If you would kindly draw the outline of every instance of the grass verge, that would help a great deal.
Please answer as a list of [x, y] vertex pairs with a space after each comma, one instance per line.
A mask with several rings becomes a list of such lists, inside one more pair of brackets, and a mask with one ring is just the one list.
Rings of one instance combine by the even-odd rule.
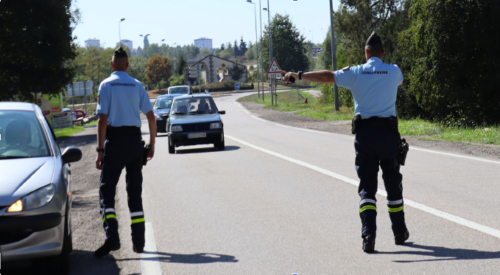
[[[399, 120], [399, 130], [402, 136], [421, 136], [420, 140], [438, 141], [443, 140], [457, 142], [468, 142], [484, 144], [500, 145], [500, 126], [481, 127], [471, 128], [457, 128], [445, 127], [439, 124], [419, 119], [411, 120]], [[340, 111], [336, 112], [333, 106], [317, 104], [317, 100], [311, 95], [300, 90], [293, 90], [291, 91], [278, 93], [278, 106], [271, 106], [271, 101], [270, 96], [266, 93], [264, 101], [260, 100], [256, 94], [241, 98], [237, 101], [244, 102], [254, 102], [267, 105], [264, 108], [280, 111], [297, 111], [299, 116], [309, 117], [328, 121], [351, 120], [353, 116], [353, 110], [346, 107], [341, 107]], [[308, 97], [309, 104], [305, 104], [303, 98]]]
[[89, 123], [88, 123], [83, 126], [76, 126], [65, 128], [59, 129], [55, 129], [54, 132], [56, 136], [57, 142], [59, 143], [79, 132], [81, 132], [85, 130], [85, 128], [84, 127], [96, 125], [98, 121], [93, 121]]

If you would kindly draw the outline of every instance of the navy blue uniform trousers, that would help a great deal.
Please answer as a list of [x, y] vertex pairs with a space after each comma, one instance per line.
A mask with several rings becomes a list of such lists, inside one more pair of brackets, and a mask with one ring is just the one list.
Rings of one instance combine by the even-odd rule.
[[361, 125], [357, 130], [355, 141], [355, 147], [356, 155], [355, 164], [360, 183], [358, 192], [361, 198], [360, 205], [360, 216], [362, 224], [362, 238], [370, 237], [375, 238], [376, 234], [376, 195], [378, 187], [378, 177], [379, 165], [382, 170], [382, 175], [387, 193], [388, 209], [392, 225], [393, 234], [403, 234], [406, 230], [403, 206], [403, 197], [402, 176], [400, 172], [400, 165], [398, 160], [399, 152], [400, 137], [398, 133], [388, 125], [387, 120], [370, 119], [368, 120], [363, 120]]
[[124, 167], [126, 170], [126, 188], [128, 196], [128, 205], [131, 217], [132, 241], [138, 247], [143, 247], [145, 243], [145, 224], [142, 202], [142, 164], [143, 144], [140, 128], [136, 127], [108, 127], [105, 141], [104, 150], [103, 166], [100, 178], [100, 209], [103, 219], [103, 226], [106, 233], [106, 239], [115, 244], [119, 243], [118, 224], [115, 208], [115, 195], [117, 192], [117, 183]]

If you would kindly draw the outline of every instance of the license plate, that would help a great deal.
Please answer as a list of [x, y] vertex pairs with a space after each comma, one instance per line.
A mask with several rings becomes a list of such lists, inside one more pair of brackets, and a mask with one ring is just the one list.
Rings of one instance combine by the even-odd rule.
[[202, 138], [206, 138], [206, 133], [196, 133], [192, 134], [188, 134], [188, 139]]

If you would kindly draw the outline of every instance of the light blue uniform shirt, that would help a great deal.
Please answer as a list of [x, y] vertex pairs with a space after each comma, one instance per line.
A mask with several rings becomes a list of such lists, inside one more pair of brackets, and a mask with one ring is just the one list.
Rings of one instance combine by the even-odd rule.
[[355, 114], [360, 114], [363, 120], [374, 116], [381, 117], [387, 117], [396, 116], [395, 102], [396, 103], [398, 85], [403, 81], [403, 75], [397, 65], [383, 63], [381, 59], [377, 57], [372, 57], [365, 64], [351, 67], [333, 72], [337, 86], [345, 87], [350, 90], [353, 96], [355, 105]]
[[152, 110], [152, 105], [147, 93], [139, 81], [131, 77], [124, 71], [115, 71], [110, 76], [101, 82], [98, 93], [99, 99], [96, 112], [98, 115], [103, 114], [108, 115], [107, 124], [114, 127], [127, 126], [141, 127], [140, 112], [141, 111], [145, 114]]

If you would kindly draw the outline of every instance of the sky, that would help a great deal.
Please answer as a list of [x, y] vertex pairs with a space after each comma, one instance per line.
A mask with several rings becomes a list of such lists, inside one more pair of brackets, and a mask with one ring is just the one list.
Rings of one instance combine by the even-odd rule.
[[[99, 39], [102, 47], [115, 47], [119, 39], [119, 25], [121, 30], [121, 38], [133, 41], [134, 48], [143, 47], [143, 38], [138, 35], [151, 34], [148, 38], [151, 43], [164, 43], [171, 46], [175, 44], [180, 45], [194, 44], [194, 40], [201, 37], [212, 38], [214, 48], [229, 42], [234, 43], [235, 38], [239, 43], [241, 36], [247, 42], [256, 40], [254, 6], [256, 6], [258, 32], [260, 32], [259, 0], [252, 0], [255, 5], [246, 2], [247, 0], [121, 0], [74, 0], [73, 7], [79, 8], [81, 15], [81, 21], [74, 30], [73, 35], [77, 37], [76, 43], [83, 47], [86, 39]], [[277, 13], [290, 15], [292, 21], [299, 31], [309, 40], [321, 44], [325, 38], [330, 24], [329, 13], [329, 0], [269, 0], [272, 17]], [[262, 11], [262, 26], [267, 25], [268, 19], [267, 11]], [[339, 0], [333, 0], [333, 8], [337, 10], [340, 4]], [[267, 6], [267, 0], [260, 0], [263, 8]], [[118, 23], [122, 17], [125, 21]]]

